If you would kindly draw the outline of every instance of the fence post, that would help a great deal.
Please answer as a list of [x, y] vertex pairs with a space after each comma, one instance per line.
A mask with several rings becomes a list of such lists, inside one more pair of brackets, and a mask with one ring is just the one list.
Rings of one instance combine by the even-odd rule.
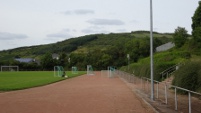
[[136, 85], [135, 80], [136, 79], [134, 75], [133, 76], [133, 80], [132, 80], [134, 85], [135, 83]]
[[157, 81], [157, 100], [159, 97], [159, 83]]
[[175, 86], [175, 110], [178, 110], [178, 106], [177, 99], [177, 90]]
[[167, 71], [166, 79], [168, 79], [168, 75], [169, 73]]
[[141, 87], [143, 90], [142, 78], [141, 76]]
[[188, 92], [189, 98], [189, 113], [191, 113], [191, 94], [192, 93]]
[[167, 98], [167, 85], [165, 83], [165, 99], [166, 105], [168, 103]]
[[147, 80], [147, 94], [149, 92], [149, 88], [148, 83], [149, 85], [148, 80], [147, 78]]

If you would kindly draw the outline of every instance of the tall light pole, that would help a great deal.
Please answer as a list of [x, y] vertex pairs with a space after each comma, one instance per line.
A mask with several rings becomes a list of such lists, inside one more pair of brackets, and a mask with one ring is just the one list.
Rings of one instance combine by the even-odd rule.
[[151, 84], [151, 99], [153, 102], [154, 98], [154, 88], [153, 73], [153, 65], [154, 67], [153, 62], [153, 11], [152, 4], [152, 0], [150, 0], [150, 66], [151, 74], [150, 72]]

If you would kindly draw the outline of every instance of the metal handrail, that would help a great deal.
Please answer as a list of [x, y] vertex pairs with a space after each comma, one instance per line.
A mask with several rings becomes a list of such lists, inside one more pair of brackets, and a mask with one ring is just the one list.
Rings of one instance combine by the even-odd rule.
[[[191, 94], [195, 94], [201, 96], [201, 93], [195, 92], [195, 91], [192, 91], [184, 88], [181, 88], [182, 87], [174, 86], [175, 85], [167, 84], [166, 82], [159, 82], [159, 81], [154, 80], [155, 83], [157, 83], [157, 89], [156, 90], [157, 92], [156, 93], [157, 98], [159, 98], [159, 90], [158, 87], [159, 87], [159, 84], [163, 84], [165, 88], [164, 92], [165, 91], [164, 96], [165, 96], [165, 103], [168, 104], [168, 93], [167, 92], [168, 87], [171, 87], [175, 89], [175, 96], [174, 96], [174, 101], [175, 101], [175, 110], [178, 110], [178, 98], [177, 98], [177, 89], [179, 89], [188, 92], [188, 109], [189, 109], [189, 113], [192, 113], [192, 105], [191, 104], [192, 103], [191, 97], [193, 96]], [[134, 77], [141, 79], [141, 84], [142, 84], [142, 81], [143, 79], [146, 80], [148, 84], [148, 81], [152, 80], [150, 78], [146, 78], [146, 77], [138, 77], [134, 75], [126, 72], [123, 72], [123, 71], [117, 71], [123, 73], [123, 76], [122, 76], [122, 74], [120, 74], [121, 76], [120, 77], [123, 77], [124, 79], [127, 79], [129, 82], [131, 78], [131, 76], [134, 76]], [[125, 76], [124, 78], [123, 76]]]
[[[168, 84], [169, 87], [170, 86], [174, 88], [175, 88], [186, 91], [187, 92], [193, 93], [201, 96], [201, 93], [196, 92], [183, 88], [179, 87], [174, 85]], [[166, 83], [162, 82], [161, 82], [154, 80], [154, 82], [166, 85]], [[142, 77], [143, 79], [152, 80], [150, 78]]]
[[[174, 67], [176, 71], [176, 66], [179, 66], [179, 64], [175, 65], [165, 70], [159, 74], [164, 74], [166, 72], [167, 73], [169, 72], [169, 70], [172, 70]], [[167, 72], [166, 71], [167, 71]]]

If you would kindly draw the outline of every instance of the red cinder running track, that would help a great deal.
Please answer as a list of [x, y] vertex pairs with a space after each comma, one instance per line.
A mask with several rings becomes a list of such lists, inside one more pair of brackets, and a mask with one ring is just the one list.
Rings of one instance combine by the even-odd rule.
[[24, 90], [8, 92], [0, 93], [0, 113], [154, 113], [154, 111], [138, 97], [131, 90], [123, 81], [118, 78], [109, 78], [105, 76], [100, 76], [100, 72], [96, 72], [96, 75], [90, 75], [92, 76], [84, 75], [74, 78], [65, 80], [60, 82], [45, 86], [28, 89]]

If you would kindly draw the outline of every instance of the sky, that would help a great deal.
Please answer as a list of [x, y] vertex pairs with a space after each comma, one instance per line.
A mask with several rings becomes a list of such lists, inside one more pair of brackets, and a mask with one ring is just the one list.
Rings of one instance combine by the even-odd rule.
[[[103, 33], [107, 34], [110, 33], [118, 33], [135, 31], [140, 30], [150, 30], [150, 0], [0, 0], [0, 50], [4, 50], [27, 46], [46, 44], [53, 43], [71, 38], [92, 34], [96, 34]], [[198, 0], [153, 0], [153, 25], [154, 31], [165, 33], [173, 33], [178, 26], [183, 27], [191, 34], [191, 26], [192, 22], [191, 17], [193, 16], [194, 12], [198, 6]]]

